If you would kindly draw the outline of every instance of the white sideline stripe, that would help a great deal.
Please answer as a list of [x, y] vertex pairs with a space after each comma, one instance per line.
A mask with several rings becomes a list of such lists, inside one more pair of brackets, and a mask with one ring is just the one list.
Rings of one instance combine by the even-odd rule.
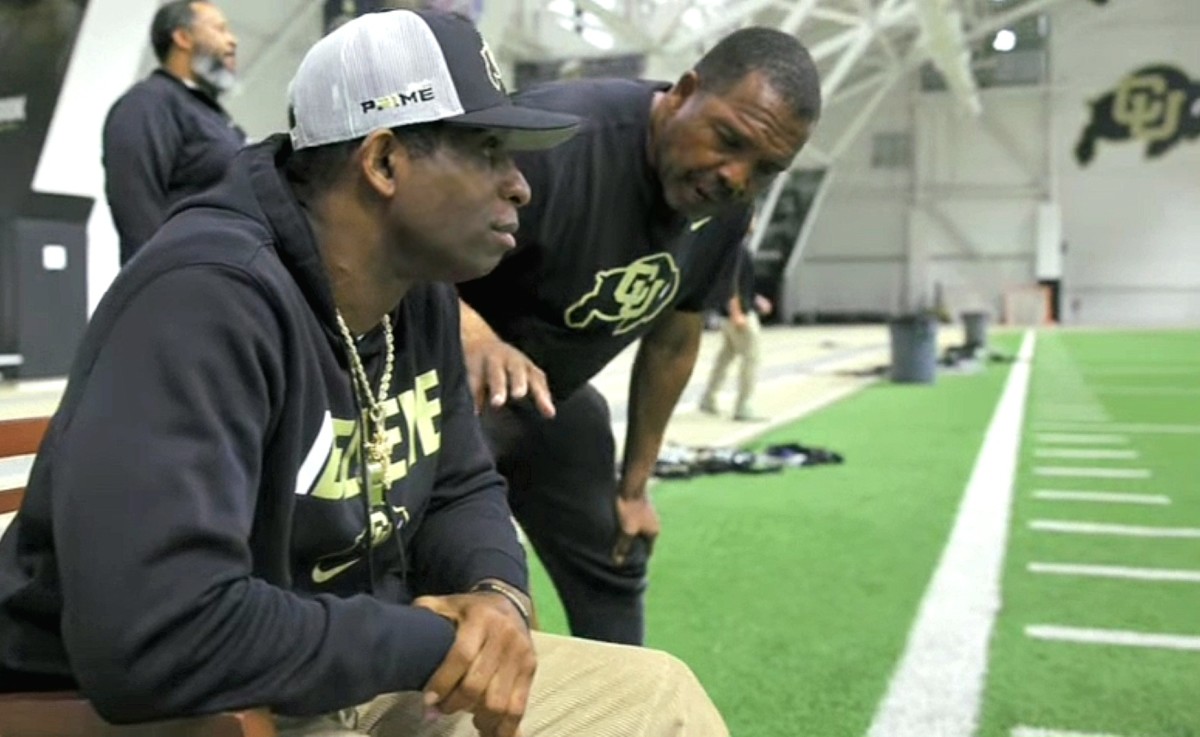
[[[723, 434], [711, 445], [728, 446], [737, 446], [764, 435], [768, 432], [801, 419], [856, 393], [876, 381], [869, 380], [826, 392], [814, 400], [806, 400], [792, 406], [785, 412], [760, 423], [739, 423], [747, 426]], [[620, 420], [612, 421], [613, 434], [618, 440], [618, 453], [620, 453], [628, 422]], [[690, 406], [683, 403], [677, 410], [694, 411], [699, 404], [693, 402]]]
[[1171, 499], [1167, 495], [1087, 491], [1047, 490], [1035, 490], [1032, 495], [1035, 499], [1046, 501], [1067, 501], [1149, 505], [1164, 506], [1171, 504]]
[[1145, 581], [1195, 583], [1200, 584], [1200, 570], [1144, 568], [1082, 564], [1065, 564], [1032, 562], [1026, 567], [1030, 573], [1122, 579]]
[[1124, 423], [1098, 424], [1065, 421], [1039, 422], [1038, 430], [1070, 432], [1076, 432], [1103, 431], [1115, 433], [1142, 434], [1200, 434], [1200, 425], [1182, 424]]
[[1041, 458], [1077, 459], [1098, 460], [1135, 460], [1140, 456], [1135, 450], [1123, 450], [1080, 448], [1052, 448], [1044, 447], [1035, 449], [1035, 456]]
[[1109, 733], [1100, 733], [1084, 732], [1037, 728], [1024, 726], [1017, 726], [1011, 732], [1009, 737], [1122, 737], [1122, 736]]
[[1034, 531], [1073, 534], [1107, 535], [1131, 537], [1142, 537], [1168, 539], [1200, 539], [1200, 528], [1144, 526], [1049, 520], [1032, 520], [1029, 524], [1029, 528]]
[[1035, 332], [1027, 330], [993, 415], [960, 505], [954, 527], [921, 603], [905, 649], [872, 722], [867, 737], [928, 737], [932, 735], [972, 735], [976, 731], [987, 663], [989, 641], [1000, 602], [1000, 581], [1006, 547], [1022, 423], [1035, 343]]
[[1117, 445], [1128, 444], [1129, 438], [1123, 435], [1091, 433], [1038, 433], [1037, 438], [1038, 442], [1046, 444], [1075, 444], [1086, 445], [1090, 444], [1103, 445]]
[[1046, 467], [1034, 467], [1034, 475], [1052, 477], [1093, 478], [1126, 479], [1146, 479], [1151, 477], [1151, 471], [1147, 469], [1129, 469], [1094, 467], [1060, 467], [1056, 466]]
[[1119, 630], [1111, 630], [1069, 627], [1053, 625], [1032, 625], [1025, 628], [1026, 636], [1035, 639], [1078, 643], [1192, 651], [1200, 651], [1200, 637], [1183, 635], [1147, 633]]

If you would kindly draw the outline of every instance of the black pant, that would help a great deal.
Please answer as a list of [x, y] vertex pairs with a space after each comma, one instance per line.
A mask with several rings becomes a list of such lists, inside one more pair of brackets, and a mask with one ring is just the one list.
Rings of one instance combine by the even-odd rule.
[[509, 480], [511, 508], [554, 582], [565, 609], [573, 636], [626, 644], [642, 644], [644, 637], [643, 595], [646, 587], [647, 551], [640, 540], [623, 566], [612, 563], [612, 552], [619, 528], [615, 507], [617, 476], [614, 441], [607, 401], [589, 384], [558, 405], [555, 419], [543, 419], [528, 402], [483, 413], [483, 426], [500, 472]]

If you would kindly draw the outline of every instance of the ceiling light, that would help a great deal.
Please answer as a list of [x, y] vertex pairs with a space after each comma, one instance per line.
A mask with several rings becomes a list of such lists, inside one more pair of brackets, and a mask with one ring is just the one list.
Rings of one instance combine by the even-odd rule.
[[996, 34], [992, 44], [994, 50], [1001, 52], [1008, 52], [1013, 50], [1016, 46], [1017, 38], [1016, 33], [1009, 29], [1002, 29]]

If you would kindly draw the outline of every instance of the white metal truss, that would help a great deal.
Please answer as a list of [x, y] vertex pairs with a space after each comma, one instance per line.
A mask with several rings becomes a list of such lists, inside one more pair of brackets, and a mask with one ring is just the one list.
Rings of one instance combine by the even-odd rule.
[[[970, 67], [971, 47], [1028, 15], [1043, 11], [1060, 0], [518, 0], [520, 7], [503, 36], [502, 52], [511, 59], [530, 60], [629, 53], [647, 54], [649, 67], [682, 72], [716, 41], [733, 30], [749, 25], [766, 25], [800, 36], [821, 68], [825, 108], [848, 106], [855, 113], [831, 144], [827, 137], [823, 148], [810, 144], [795, 164], [799, 167], [829, 167], [854, 141], [893, 87], [927, 61], [937, 68], [965, 109], [977, 115], [983, 106]], [[764, 219], [769, 219], [784, 183], [782, 176], [764, 203]]]
[[[1061, 0], [518, 0], [519, 9], [503, 34], [502, 53], [510, 59], [537, 60], [630, 53], [646, 54], [651, 61], [676, 61], [679, 73], [728, 32], [751, 24], [771, 26], [801, 36], [821, 68], [826, 106], [854, 105], [867, 111], [862, 96], [894, 83], [926, 61], [932, 63], [967, 110], [977, 113], [982, 106], [970, 68], [971, 46], [1029, 14], [1039, 12]], [[838, 140], [829, 151], [815, 153], [815, 163], [825, 163], [833, 153], [843, 151], [850, 141]]]

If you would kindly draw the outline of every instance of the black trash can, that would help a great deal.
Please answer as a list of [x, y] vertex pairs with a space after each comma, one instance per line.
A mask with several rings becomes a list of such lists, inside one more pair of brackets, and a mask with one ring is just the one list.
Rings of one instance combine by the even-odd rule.
[[963, 322], [965, 335], [965, 345], [968, 349], [975, 350], [987, 348], [987, 331], [990, 320], [989, 313], [981, 311], [969, 311], [962, 313], [961, 317]]
[[897, 383], [916, 383], [929, 384], [934, 383], [936, 377], [937, 355], [937, 318], [932, 315], [916, 314], [897, 317], [890, 322], [891, 350], [891, 380]]
[[87, 245], [86, 225], [94, 201], [88, 198], [32, 193], [16, 216], [0, 224], [0, 354], [17, 354], [22, 362], [12, 372], [17, 378], [30, 379], [66, 376], [87, 323], [86, 275]]

